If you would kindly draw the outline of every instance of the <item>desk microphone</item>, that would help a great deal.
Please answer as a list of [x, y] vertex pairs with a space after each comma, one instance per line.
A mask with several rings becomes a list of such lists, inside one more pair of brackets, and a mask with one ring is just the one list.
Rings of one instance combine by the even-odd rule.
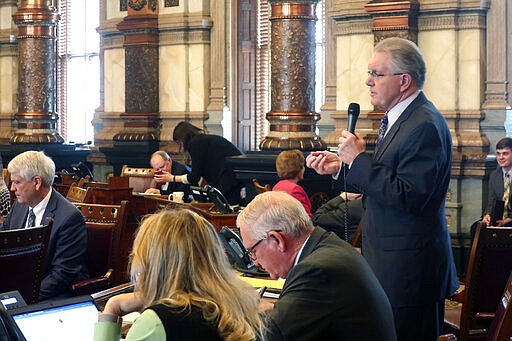
[[348, 109], [348, 119], [347, 130], [353, 134], [354, 134], [356, 122], [358, 118], [360, 111], [360, 105], [357, 103], [350, 103]]

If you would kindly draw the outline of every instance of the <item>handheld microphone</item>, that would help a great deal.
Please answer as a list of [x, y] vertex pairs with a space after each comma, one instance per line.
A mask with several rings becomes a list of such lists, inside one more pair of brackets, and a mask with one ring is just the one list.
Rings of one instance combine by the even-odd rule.
[[350, 133], [354, 134], [355, 127], [360, 111], [360, 105], [357, 103], [350, 103], [348, 109], [348, 120], [347, 129]]

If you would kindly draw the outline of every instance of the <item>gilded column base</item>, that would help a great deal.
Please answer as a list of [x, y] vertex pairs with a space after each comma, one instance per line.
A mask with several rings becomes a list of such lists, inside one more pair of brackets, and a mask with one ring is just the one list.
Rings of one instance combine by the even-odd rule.
[[277, 112], [271, 112], [267, 114], [267, 119], [270, 124], [270, 130], [268, 135], [260, 144], [260, 150], [278, 150], [297, 149], [306, 151], [321, 150], [327, 149], [327, 144], [316, 133], [316, 123], [320, 118], [319, 113], [299, 113]]

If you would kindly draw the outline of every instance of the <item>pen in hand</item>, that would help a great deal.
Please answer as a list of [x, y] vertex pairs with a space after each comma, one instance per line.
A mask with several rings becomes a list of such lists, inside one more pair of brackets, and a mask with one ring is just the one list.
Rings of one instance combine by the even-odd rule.
[[267, 289], [267, 286], [262, 286], [264, 287], [260, 288], [259, 295], [260, 298], [262, 298], [264, 294]]

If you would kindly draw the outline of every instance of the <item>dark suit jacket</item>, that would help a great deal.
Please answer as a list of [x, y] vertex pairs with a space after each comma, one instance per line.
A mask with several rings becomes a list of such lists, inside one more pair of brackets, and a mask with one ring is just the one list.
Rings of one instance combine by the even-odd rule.
[[[490, 175], [489, 179], [488, 188], [488, 201], [486, 209], [483, 215], [488, 214], [492, 211], [493, 200], [503, 200], [504, 188], [504, 179], [503, 172], [502, 168], [498, 166]], [[505, 225], [511, 227], [512, 223]], [[509, 209], [509, 217], [511, 213]], [[499, 221], [502, 218], [498, 218]], [[511, 195], [512, 198], [512, 192]]]
[[[317, 209], [313, 215], [312, 220], [314, 224], [337, 234], [342, 239], [350, 243], [352, 240], [361, 219], [363, 212], [362, 203], [362, 199], [351, 200], [346, 202], [338, 195], [325, 203]], [[348, 239], [347, 241], [345, 234], [348, 234]], [[345, 225], [347, 225], [347, 231], [345, 231]]]
[[289, 272], [281, 294], [271, 314], [270, 330], [272, 334], [270, 340], [377, 340], [381, 341], [396, 340], [393, 317], [389, 302], [381, 286], [365, 260], [355, 249], [332, 233], [316, 226], [304, 247], [298, 263]]
[[347, 182], [360, 190], [364, 194], [365, 212], [363, 217], [362, 248], [363, 255], [371, 266], [389, 298], [392, 307], [409, 307], [435, 303], [455, 291], [458, 285], [445, 214], [445, 198], [450, 179], [452, 146], [450, 132], [442, 115], [422, 93], [409, 105], [389, 131], [374, 158], [365, 152], [356, 157], [347, 176]]
[[220, 190], [231, 204], [239, 203], [241, 184], [236, 178], [232, 169], [226, 162], [226, 157], [238, 155], [242, 154], [238, 148], [230, 142], [221, 136], [205, 134], [200, 134], [193, 137], [189, 143], [188, 149], [192, 162], [192, 171], [187, 178], [191, 184], [196, 185], [202, 176], [206, 180], [208, 184]]
[[[190, 193], [190, 185], [185, 184], [176, 182], [169, 182], [166, 190], [162, 190], [160, 185], [158, 186], [161, 194], [167, 195], [173, 192], [185, 192], [185, 200], [187, 199]], [[190, 173], [190, 169], [185, 165], [172, 159], [171, 173], [174, 175], [181, 175]]]
[[[43, 215], [42, 223], [44, 224], [48, 218], [53, 219], [53, 225], [50, 237], [46, 260], [45, 261], [45, 269], [40, 290], [40, 300], [48, 299], [57, 296], [66, 296], [70, 291], [70, 283], [82, 279], [87, 278], [87, 273], [85, 265], [85, 257], [87, 245], [87, 234], [84, 219], [80, 211], [71, 203], [53, 188], [49, 202]], [[5, 230], [23, 228], [27, 217], [29, 208], [28, 205], [15, 202], [8, 217], [1, 228]]]

